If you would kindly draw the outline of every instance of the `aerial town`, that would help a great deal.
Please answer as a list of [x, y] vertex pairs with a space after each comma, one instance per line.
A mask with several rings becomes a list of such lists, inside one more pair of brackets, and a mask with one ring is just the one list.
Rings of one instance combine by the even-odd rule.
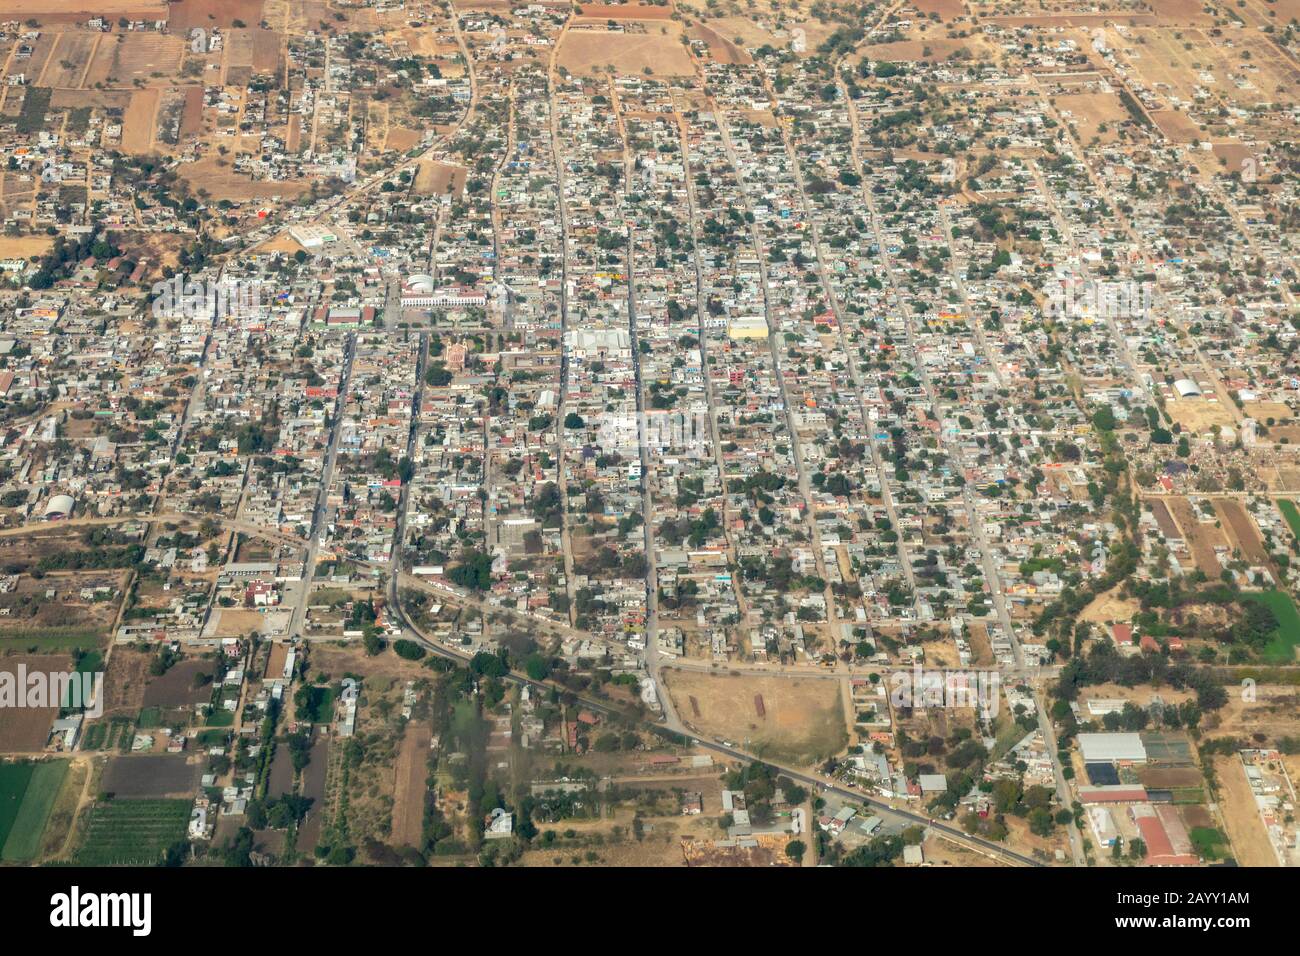
[[0, 867], [600, 867], [1185, 868], [1300, 866], [1300, 0], [635, 0], [0, 0]]

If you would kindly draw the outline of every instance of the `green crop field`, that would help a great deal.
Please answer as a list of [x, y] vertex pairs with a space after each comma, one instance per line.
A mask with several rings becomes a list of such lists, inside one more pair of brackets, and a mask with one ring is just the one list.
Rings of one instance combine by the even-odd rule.
[[10, 650], [35, 654], [41, 653], [70, 652], [76, 650], [89, 652], [96, 650], [102, 641], [101, 634], [81, 628], [71, 627], [49, 627], [36, 629], [30, 628], [16, 628], [4, 630], [0, 637], [4, 647]]
[[333, 711], [334, 691], [332, 687], [324, 686], [311, 686], [306, 689], [306, 694], [299, 706], [297, 713], [299, 718], [314, 723], [327, 723], [332, 717]]
[[157, 863], [165, 850], [185, 837], [191, 806], [190, 801], [161, 799], [121, 799], [98, 805], [90, 812], [81, 846], [74, 861], [83, 866], [128, 865], [149, 865]]
[[17, 818], [25, 794], [31, 780], [34, 768], [30, 762], [0, 764], [0, 847], [6, 842]]
[[205, 726], [220, 728], [233, 726], [235, 721], [235, 716], [234, 712], [227, 710], [223, 707], [215, 707], [207, 717], [205, 721]]
[[1246, 599], [1262, 603], [1269, 607], [1278, 621], [1279, 625], [1272, 638], [1262, 651], [1263, 658], [1269, 663], [1284, 664], [1295, 662], [1295, 647], [1300, 644], [1300, 616], [1290, 595], [1285, 592], [1276, 590], [1269, 590], [1253, 594], [1246, 595]]
[[1295, 537], [1300, 541], [1300, 510], [1290, 499], [1278, 499], [1277, 504], [1279, 510], [1285, 519]]
[[133, 723], [129, 718], [115, 717], [107, 721], [96, 721], [87, 726], [82, 738], [81, 747], [82, 751], [111, 750], [115, 749], [126, 750], [129, 746], [133, 736], [132, 731]]
[[65, 760], [49, 760], [36, 765], [10, 832], [0, 852], [0, 859], [7, 861], [26, 862], [35, 858], [52, 808], [68, 771], [69, 763]]

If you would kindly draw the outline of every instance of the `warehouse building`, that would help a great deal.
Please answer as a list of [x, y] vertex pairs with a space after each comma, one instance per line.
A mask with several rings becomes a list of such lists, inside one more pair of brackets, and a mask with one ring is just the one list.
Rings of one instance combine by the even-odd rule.
[[1077, 737], [1078, 744], [1085, 763], [1102, 762], [1127, 763], [1146, 763], [1148, 758], [1145, 747], [1139, 734], [1135, 733], [1080, 733]]

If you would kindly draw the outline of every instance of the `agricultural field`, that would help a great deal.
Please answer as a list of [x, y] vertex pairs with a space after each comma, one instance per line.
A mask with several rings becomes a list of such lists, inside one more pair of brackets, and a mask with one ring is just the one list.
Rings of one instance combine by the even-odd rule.
[[1264, 546], [1262, 537], [1252, 518], [1238, 501], [1231, 499], [1215, 499], [1214, 505], [1222, 526], [1234, 551], [1240, 551], [1242, 557], [1253, 565], [1266, 565], [1269, 561], [1269, 556]]
[[80, 749], [87, 752], [128, 750], [132, 741], [135, 722], [132, 718], [114, 717], [88, 722], [83, 732], [80, 744]]
[[1265, 661], [1272, 664], [1287, 664], [1294, 663], [1296, 658], [1296, 647], [1300, 645], [1300, 615], [1291, 596], [1286, 592], [1275, 590], [1243, 595], [1245, 600], [1257, 601], [1267, 606], [1277, 618], [1279, 625], [1272, 638], [1262, 651], [1262, 655]]
[[10, 862], [29, 862], [37, 856], [51, 811], [68, 772], [69, 763], [65, 760], [48, 760], [35, 765], [7, 839], [0, 845], [0, 859]]
[[[0, 753], [30, 753], [42, 751], [49, 736], [52, 723], [58, 714], [58, 707], [35, 708], [31, 707], [17, 707], [6, 710], [4, 718], [0, 723]], [[21, 666], [25, 667], [27, 673], [61, 673], [71, 670], [72, 659], [65, 655], [42, 656], [38, 655], [10, 654], [0, 657], [0, 672], [17, 675]]]
[[191, 763], [190, 758], [183, 754], [117, 755], [110, 758], [102, 779], [101, 790], [118, 798], [131, 798], [144, 797], [153, 798], [186, 796], [196, 791], [203, 768], [202, 763]]
[[28, 762], [8, 762], [0, 764], [0, 847], [7, 843], [22, 806], [23, 800], [33, 775], [34, 765]]
[[143, 799], [116, 799], [96, 805], [88, 811], [79, 847], [74, 856], [75, 863], [80, 866], [149, 865], [158, 862], [164, 852], [184, 838], [192, 804], [189, 800]]
[[720, 676], [685, 670], [668, 670], [665, 678], [675, 707], [684, 722], [703, 734], [734, 742], [761, 757], [811, 764], [840, 752], [849, 743], [839, 681], [810, 678], [779, 678], [740, 676]]
[[302, 771], [300, 794], [313, 802], [298, 832], [297, 848], [306, 854], [313, 851], [319, 843], [327, 818], [327, 788], [331, 756], [331, 742], [328, 737], [320, 736], [313, 743], [308, 764]]
[[179, 70], [185, 46], [184, 40], [180, 36], [146, 33], [113, 33], [99, 44], [86, 72], [84, 86], [130, 87], [134, 85], [159, 86], [170, 84], [175, 73]]
[[1277, 504], [1278, 510], [1282, 515], [1295, 538], [1300, 541], [1300, 511], [1292, 500], [1288, 499], [1278, 499]]

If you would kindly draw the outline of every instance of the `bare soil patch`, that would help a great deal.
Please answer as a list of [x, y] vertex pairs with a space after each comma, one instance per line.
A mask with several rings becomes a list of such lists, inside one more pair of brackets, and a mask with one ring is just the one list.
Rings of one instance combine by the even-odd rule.
[[202, 763], [192, 762], [186, 754], [147, 754], [117, 756], [109, 758], [100, 789], [119, 798], [182, 798], [192, 795], [197, 788], [202, 771]]
[[407, 725], [396, 764], [392, 830], [392, 841], [395, 846], [418, 846], [421, 842], [431, 734], [431, 728], [423, 721], [413, 721]]
[[666, 27], [667, 34], [658, 33], [658, 27], [652, 28], [655, 32], [643, 34], [618, 33], [601, 30], [571, 30], [567, 32], [558, 52], [558, 63], [574, 74], [591, 75], [610, 65], [620, 74], [640, 74], [648, 67], [656, 76], [688, 76], [694, 73], [692, 61], [679, 39], [681, 28], [674, 24]]
[[1219, 793], [1219, 806], [1228, 836], [1232, 844], [1235, 859], [1241, 866], [1278, 866], [1278, 860], [1266, 833], [1240, 758], [1220, 756], [1213, 759]]
[[[58, 707], [37, 708], [25, 707], [7, 708], [0, 723], [0, 753], [24, 753], [41, 751], [46, 743], [53, 720], [58, 716]], [[59, 673], [68, 671], [71, 666], [71, 658], [65, 655], [13, 655], [0, 658], [0, 672], [13, 674], [16, 681], [20, 665], [24, 665], [27, 673]]]
[[[717, 675], [683, 670], [669, 670], [664, 677], [679, 713], [687, 716], [687, 722], [703, 733], [729, 740], [758, 754], [808, 763], [836, 754], [848, 743], [838, 680]], [[758, 716], [755, 697], [762, 695], [764, 716]], [[699, 717], [695, 717], [689, 698], [698, 703]]]
[[174, 664], [165, 674], [150, 681], [144, 692], [143, 705], [148, 707], [179, 708], [205, 702], [210, 699], [212, 692], [210, 680], [200, 683], [195, 679], [200, 675], [212, 676], [214, 670], [212, 662], [201, 660], [185, 660]]

